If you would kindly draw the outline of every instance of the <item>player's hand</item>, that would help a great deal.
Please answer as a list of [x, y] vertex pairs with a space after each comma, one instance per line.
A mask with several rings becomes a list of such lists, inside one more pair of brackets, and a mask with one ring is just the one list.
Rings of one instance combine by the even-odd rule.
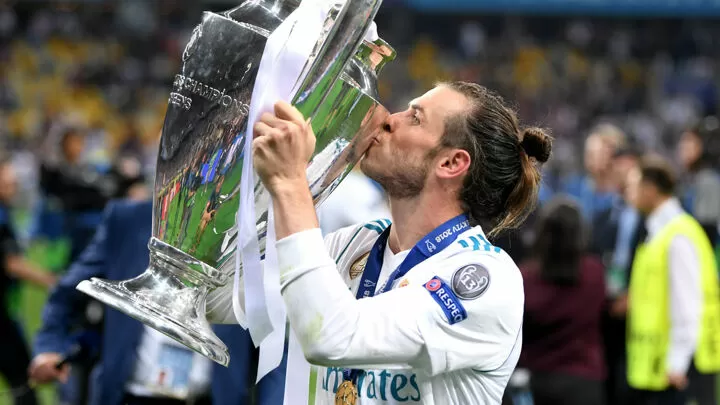
[[310, 124], [296, 108], [285, 102], [275, 103], [274, 114], [267, 113], [263, 114], [258, 122], [254, 125], [253, 132], [254, 137], [253, 146], [254, 167], [269, 192], [273, 193], [287, 182], [292, 183], [300, 181], [306, 181], [306, 171], [307, 165], [314, 151], [316, 139]]
[[56, 381], [67, 382], [70, 371], [70, 367], [67, 363], [59, 369], [55, 367], [62, 359], [61, 354], [49, 352], [37, 355], [32, 361], [29, 367], [28, 373], [31, 381], [37, 383], [46, 383]]
[[669, 373], [668, 376], [668, 383], [673, 387], [681, 391], [686, 388], [688, 384], [688, 380], [686, 375], [682, 374]]

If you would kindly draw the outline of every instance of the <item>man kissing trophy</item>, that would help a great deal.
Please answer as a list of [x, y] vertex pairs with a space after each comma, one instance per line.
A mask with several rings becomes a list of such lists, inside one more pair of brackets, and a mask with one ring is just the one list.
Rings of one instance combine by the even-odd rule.
[[[154, 193], [153, 233], [149, 242], [150, 264], [143, 274], [131, 280], [117, 281], [94, 279], [81, 282], [77, 288], [102, 302], [139, 320], [220, 364], [228, 365], [229, 356], [226, 346], [212, 331], [205, 314], [207, 294], [232, 283], [234, 275], [245, 271], [244, 279], [262, 280], [259, 267], [249, 266], [243, 255], [242, 266], [236, 266], [236, 257], [245, 244], [240, 223], [250, 224], [259, 253], [264, 251], [268, 228], [269, 197], [261, 182], [254, 179], [249, 148], [253, 120], [263, 112], [258, 99], [283, 92], [266, 92], [266, 88], [284, 86], [279, 82], [291, 80], [285, 87], [290, 102], [306, 116], [317, 137], [316, 150], [306, 172], [316, 205], [323, 201], [362, 156], [388, 112], [377, 100], [377, 75], [385, 64], [395, 58], [395, 52], [388, 44], [372, 35], [373, 21], [382, 0], [301, 0], [246, 0], [242, 5], [223, 13], [205, 12], [184, 51], [182, 71], [176, 75], [170, 95], [160, 143]], [[291, 48], [299, 42], [307, 48], [307, 56]], [[257, 288], [250, 288], [246, 280], [245, 291], [257, 295]], [[317, 19], [315, 26], [308, 29], [307, 20]], [[254, 309], [246, 308], [249, 319]], [[288, 73], [294, 65], [297, 73]]]

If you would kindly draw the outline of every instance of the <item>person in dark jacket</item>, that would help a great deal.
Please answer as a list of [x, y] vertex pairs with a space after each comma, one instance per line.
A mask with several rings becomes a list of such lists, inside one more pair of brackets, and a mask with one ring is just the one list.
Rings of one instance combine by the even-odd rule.
[[592, 252], [602, 258], [605, 268], [608, 305], [603, 321], [603, 339], [607, 372], [605, 388], [606, 399], [608, 403], [619, 405], [629, 405], [630, 391], [626, 377], [626, 329], [627, 287], [629, 283], [632, 262], [637, 247], [644, 236], [644, 224], [642, 215], [624, 198], [627, 186], [627, 174], [639, 165], [641, 154], [637, 148], [629, 145], [616, 151], [612, 164], [618, 197], [616, 202], [611, 209], [596, 217], [592, 225]]
[[77, 129], [67, 128], [60, 138], [60, 156], [56, 158], [50, 158], [43, 162], [40, 169], [40, 185], [46, 205], [51, 209], [60, 213], [63, 218], [63, 233], [70, 239], [70, 251], [69, 262], [73, 262], [90, 241], [100, 220], [105, 205], [116, 191], [116, 183], [113, 176], [103, 174], [94, 167], [82, 162], [82, 156], [85, 146], [84, 134]]
[[531, 374], [530, 385], [535, 405], [604, 405], [603, 384], [605, 370], [601, 332], [601, 320], [605, 302], [605, 288], [604, 267], [598, 258], [588, 254], [586, 248], [587, 233], [580, 208], [571, 200], [559, 197], [550, 201], [539, 213], [533, 258], [519, 266], [524, 277], [525, 309], [523, 328], [523, 349], [518, 366], [529, 370]]

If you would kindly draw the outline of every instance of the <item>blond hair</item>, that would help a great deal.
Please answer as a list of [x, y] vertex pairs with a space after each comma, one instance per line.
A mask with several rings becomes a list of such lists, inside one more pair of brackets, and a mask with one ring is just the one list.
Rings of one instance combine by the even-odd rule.
[[596, 138], [600, 140], [604, 143], [610, 146], [615, 150], [627, 146], [627, 138], [625, 134], [618, 126], [609, 123], [606, 123], [595, 126], [588, 137], [588, 139], [592, 138]]

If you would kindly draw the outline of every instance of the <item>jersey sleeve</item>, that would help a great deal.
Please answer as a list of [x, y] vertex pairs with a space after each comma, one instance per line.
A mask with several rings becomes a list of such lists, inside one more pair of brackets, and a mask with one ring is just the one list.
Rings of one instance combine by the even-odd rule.
[[440, 262], [437, 275], [425, 282], [395, 289], [375, 297], [357, 300], [344, 284], [331, 257], [325, 252], [319, 230], [310, 230], [293, 235], [277, 242], [284, 296], [290, 322], [310, 362], [318, 365], [343, 367], [406, 366], [425, 370], [432, 375], [468, 368], [490, 371], [502, 366], [511, 354], [520, 334], [523, 304], [522, 280], [517, 268], [512, 269], [507, 263], [490, 255], [459, 254]]
[[324, 244], [327, 251], [331, 257], [335, 258], [343, 256], [351, 247], [353, 241], [361, 231], [362, 227], [362, 224], [358, 224], [342, 228], [334, 232], [327, 234], [323, 239]]
[[330, 233], [324, 237], [324, 244], [328, 254], [342, 267], [342, 263], [346, 263], [362, 253], [366, 253], [369, 249], [368, 248], [377, 238], [392, 222], [387, 219], [380, 219], [372, 221], [358, 224], [339, 229], [337, 232]]

